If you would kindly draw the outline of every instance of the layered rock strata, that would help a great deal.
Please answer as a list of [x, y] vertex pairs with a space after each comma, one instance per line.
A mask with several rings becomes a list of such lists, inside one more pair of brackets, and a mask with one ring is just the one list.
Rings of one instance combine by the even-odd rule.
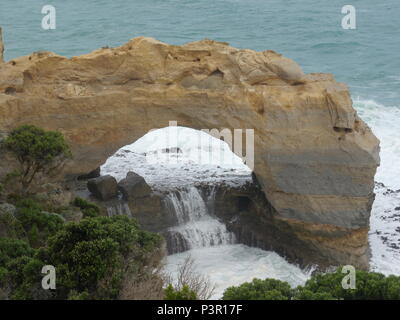
[[[0, 64], [0, 136], [4, 136], [14, 128], [27, 123], [62, 132], [73, 150], [73, 159], [65, 169], [64, 176], [75, 177], [96, 169], [121, 147], [133, 142], [152, 129], [168, 126], [169, 121], [177, 121], [178, 125], [199, 129], [254, 129], [254, 172], [269, 203], [273, 209], [273, 225], [284, 247], [290, 252], [293, 244], [304, 246], [308, 262], [324, 259], [330, 263], [368, 267], [368, 240], [369, 216], [374, 197], [373, 191], [374, 177], [379, 161], [379, 141], [354, 110], [347, 85], [336, 82], [332, 74], [305, 74], [295, 62], [273, 51], [260, 52], [230, 47], [227, 43], [205, 40], [179, 46], [169, 45], [150, 38], [138, 37], [117, 48], [104, 48], [79, 57], [67, 58], [48, 52], [38, 52]], [[0, 161], [0, 176], [10, 170], [11, 164], [2, 153]], [[269, 233], [267, 229], [258, 232]]]

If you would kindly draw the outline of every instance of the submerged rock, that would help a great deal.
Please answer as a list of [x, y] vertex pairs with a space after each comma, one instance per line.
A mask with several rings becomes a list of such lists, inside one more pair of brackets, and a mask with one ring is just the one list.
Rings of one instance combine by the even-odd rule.
[[117, 182], [115, 178], [109, 175], [105, 175], [97, 178], [91, 179], [87, 182], [87, 186], [90, 192], [96, 197], [101, 200], [108, 200], [116, 196], [117, 196], [118, 191], [117, 186]]

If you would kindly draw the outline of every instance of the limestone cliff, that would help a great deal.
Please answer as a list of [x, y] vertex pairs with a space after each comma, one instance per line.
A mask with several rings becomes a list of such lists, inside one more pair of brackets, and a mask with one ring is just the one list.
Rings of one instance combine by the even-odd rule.
[[[233, 48], [224, 43], [207, 40], [176, 46], [166, 44], [153, 39], [140, 37], [133, 39], [121, 47], [101, 49], [85, 55], [69, 59], [49, 52], [39, 52], [0, 64], [0, 133], [6, 134], [16, 126], [27, 123], [62, 131], [72, 147], [74, 157], [65, 172], [70, 177], [93, 171], [119, 148], [136, 140], [152, 129], [167, 126], [170, 120], [177, 120], [179, 125], [199, 129], [246, 128], [255, 130], [255, 173], [269, 202], [274, 208], [274, 223], [283, 238], [288, 237], [312, 248], [313, 256], [307, 261], [318, 260], [318, 254], [323, 252], [331, 263], [348, 263], [364, 267], [368, 265], [368, 233], [370, 209], [374, 198], [373, 189], [374, 177], [379, 160], [379, 142], [368, 127], [357, 115], [353, 107], [347, 86], [336, 82], [331, 74], [304, 74], [296, 63], [272, 51], [258, 52]], [[0, 164], [0, 175], [8, 169], [10, 163], [3, 160]]]

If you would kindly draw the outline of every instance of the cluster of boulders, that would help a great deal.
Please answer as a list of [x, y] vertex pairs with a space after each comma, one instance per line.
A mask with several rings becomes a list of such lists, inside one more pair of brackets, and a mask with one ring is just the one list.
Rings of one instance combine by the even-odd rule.
[[94, 196], [100, 200], [106, 201], [111, 199], [117, 197], [119, 192], [121, 193], [124, 200], [128, 201], [140, 198], [144, 198], [150, 196], [152, 191], [150, 187], [146, 182], [144, 178], [137, 174], [133, 172], [128, 172], [125, 178], [118, 183], [114, 177], [110, 175], [106, 175], [95, 178], [88, 180], [87, 185], [88, 189]]

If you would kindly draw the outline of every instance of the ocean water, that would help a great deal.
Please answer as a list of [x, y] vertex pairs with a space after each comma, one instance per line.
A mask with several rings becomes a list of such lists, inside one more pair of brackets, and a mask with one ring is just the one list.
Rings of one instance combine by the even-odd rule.
[[[337, 0], [326, 1], [308, 0], [168, 0], [85, 0], [0, 0], [0, 20], [6, 48], [5, 56], [7, 60], [39, 50], [49, 50], [69, 57], [85, 53], [103, 46], [117, 46], [136, 36], [150, 36], [175, 45], [206, 38], [229, 42], [233, 46], [258, 50], [272, 49], [298, 62], [305, 72], [332, 72], [338, 81], [347, 83], [350, 87], [355, 107], [360, 115], [370, 126], [381, 141], [381, 164], [376, 176], [376, 181], [383, 183], [389, 188], [395, 190], [400, 188], [400, 0], [377, 1], [373, 0], [354, 0], [349, 3]], [[370, 239], [372, 252], [372, 269], [388, 273], [400, 273], [400, 238], [399, 233], [400, 219], [395, 208], [400, 207], [399, 196], [382, 187], [376, 187], [377, 199], [372, 210]], [[352, 4], [357, 10], [357, 29], [344, 31], [341, 26], [341, 7], [346, 4]], [[57, 10], [57, 29], [46, 31], [41, 28], [42, 6], [52, 4]]]

